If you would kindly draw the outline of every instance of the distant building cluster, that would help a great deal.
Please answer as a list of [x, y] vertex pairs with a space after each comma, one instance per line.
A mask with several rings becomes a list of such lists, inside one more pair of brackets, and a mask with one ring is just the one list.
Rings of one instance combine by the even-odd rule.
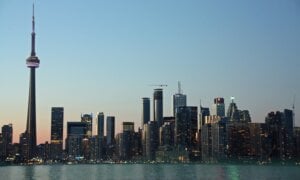
[[[81, 114], [81, 121], [67, 122], [67, 130], [65, 140], [63, 136], [64, 122], [64, 107], [52, 107], [51, 112], [51, 141], [37, 145], [36, 126], [36, 103], [35, 80], [35, 70], [39, 67], [40, 61], [36, 54], [35, 47], [35, 24], [33, 7], [31, 42], [31, 53], [25, 62], [30, 70], [30, 75], [28, 109], [26, 130], [20, 134], [19, 143], [12, 143], [13, 129], [13, 124], [4, 125], [0, 134], [0, 162], [20, 164], [45, 163], [92, 163], [115, 162], [160, 162], [164, 163], [196, 161], [200, 162], [247, 161], [261, 162], [286, 161], [300, 161], [300, 127], [294, 127], [294, 110], [286, 109], [282, 112], [269, 112], [265, 119], [265, 123], [252, 123], [249, 110], [239, 110], [233, 97], [226, 114], [224, 98], [220, 97], [215, 98], [211, 109], [206, 107], [188, 106], [186, 95], [182, 93], [180, 83], [178, 93], [173, 95], [173, 116], [165, 117], [163, 111], [163, 85], [157, 85], [161, 87], [153, 90], [153, 116], [151, 120], [151, 101], [149, 97], [142, 98], [142, 106], [141, 127], [136, 130], [134, 122], [122, 122], [122, 132], [116, 134], [115, 130], [116, 120], [115, 116], [105, 116], [103, 112], [97, 113], [95, 117], [91, 114]], [[92, 132], [95, 120], [97, 125], [97, 135]], [[104, 130], [106, 123], [106, 132]]]
[[[179, 92], [173, 95], [173, 116], [163, 117], [163, 89], [154, 89], [153, 98], [153, 119], [151, 120], [150, 97], [142, 98], [141, 127], [136, 130], [134, 122], [122, 122], [122, 131], [116, 134], [115, 130], [116, 120], [114, 116], [105, 116], [103, 112], [98, 113], [94, 116], [93, 114], [81, 114], [81, 121], [67, 121], [66, 139], [63, 139], [64, 107], [52, 107], [51, 112], [51, 141], [38, 145], [32, 150], [34, 157], [28, 157], [28, 137], [21, 133], [19, 143], [12, 143], [13, 128], [11, 124], [3, 126], [0, 136], [0, 153], [2, 162], [27, 163], [43, 162], [82, 163], [125, 162], [163, 162], [167, 163], [178, 162], [228, 162], [235, 161], [250, 162], [300, 161], [300, 127], [294, 127], [294, 111], [286, 109], [281, 112], [269, 112], [265, 119], [265, 123], [252, 123], [249, 110], [239, 110], [233, 98], [228, 106], [227, 112], [225, 112], [225, 100], [221, 97], [215, 98], [211, 108], [205, 107], [187, 106], [187, 96]], [[97, 124], [97, 134], [93, 134], [92, 128]]]

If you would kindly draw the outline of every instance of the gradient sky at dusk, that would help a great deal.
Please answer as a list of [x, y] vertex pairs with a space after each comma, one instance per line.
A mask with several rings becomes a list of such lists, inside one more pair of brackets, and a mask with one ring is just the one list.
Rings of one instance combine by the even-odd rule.
[[[199, 106], [200, 98], [203, 106], [211, 107], [214, 97], [220, 96], [226, 98], [226, 112], [232, 95], [236, 98], [236, 103], [240, 109], [249, 109], [253, 122], [263, 122], [267, 112], [292, 108], [294, 94], [296, 97], [296, 126], [300, 124], [300, 2], [296, 0], [254, 0], [248, 1], [230, 0], [226, 1], [172, 0], [153, 0], [149, 1], [129, 0], [104, 1], [98, 0], [81, 1], [77, 0], [54, 0], [48, 1], [36, 0], [36, 36], [37, 54], [42, 62], [37, 70], [37, 130], [39, 143], [50, 139], [50, 124], [51, 106], [61, 106], [65, 107], [65, 121], [79, 121], [81, 113], [100, 112], [116, 116], [117, 131], [121, 130], [120, 126], [122, 121], [134, 121], [137, 129], [141, 120], [142, 97], [152, 97], [154, 87], [149, 84], [169, 84], [164, 90], [164, 116], [171, 115], [171, 97], [177, 90], [177, 81], [181, 80], [183, 91], [188, 96], [188, 105]], [[19, 134], [25, 130], [29, 87], [29, 70], [24, 63], [30, 52], [30, 44], [32, 1], [8, 0], [0, 0], [0, 7], [0, 126], [13, 122], [14, 134], [14, 141], [18, 142]]]

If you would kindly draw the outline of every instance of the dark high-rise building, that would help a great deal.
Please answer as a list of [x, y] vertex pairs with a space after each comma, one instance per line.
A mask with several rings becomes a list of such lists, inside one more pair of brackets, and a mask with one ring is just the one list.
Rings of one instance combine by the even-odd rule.
[[233, 122], [237, 122], [240, 121], [240, 114], [237, 106], [235, 102], [234, 103], [234, 98], [232, 98], [232, 102], [229, 105], [227, 113], [227, 118], [228, 116], [229, 121]]
[[251, 156], [251, 150], [250, 152], [251, 147], [250, 130], [250, 124], [248, 123], [235, 122], [231, 122], [226, 125], [226, 137], [227, 145], [226, 153], [228, 158], [233, 159], [240, 159]]
[[142, 98], [143, 102], [142, 116], [142, 120], [141, 125], [143, 129], [143, 125], [148, 123], [150, 120], [150, 98]]
[[179, 107], [177, 110], [175, 120], [175, 144], [179, 147], [183, 149], [194, 150], [197, 146], [197, 140], [196, 138], [198, 130], [197, 125], [198, 121], [197, 116], [198, 116], [197, 107]]
[[20, 150], [21, 157], [22, 161], [24, 161], [28, 160], [29, 155], [29, 151], [28, 153], [29, 150], [28, 145], [29, 142], [28, 137], [26, 134], [27, 133], [21, 133], [19, 138]]
[[67, 133], [66, 146], [66, 150], [69, 156], [74, 157], [84, 156], [84, 150], [83, 145], [84, 145], [83, 141], [86, 137], [87, 129], [87, 123], [83, 122], [68, 122], [67, 125]]
[[103, 154], [104, 150], [104, 112], [103, 114], [102, 112], [97, 114], [97, 122], [98, 126], [97, 128], [98, 146], [97, 151], [98, 149], [97, 158], [97, 159], [102, 160], [100, 159], [104, 159], [104, 152]]
[[163, 89], [154, 89], [153, 99], [153, 103], [154, 121], [157, 121], [157, 124], [159, 128], [162, 124], [163, 118]]
[[134, 130], [134, 122], [123, 122], [123, 132], [119, 134], [119, 154], [121, 159], [124, 160], [129, 160], [133, 157], [135, 152], [134, 135], [135, 135]]
[[106, 130], [107, 138], [107, 145], [109, 145], [109, 146], [114, 144], [115, 142], [114, 138], [115, 136], [115, 117], [113, 116], [107, 116]]
[[293, 156], [294, 145], [293, 140], [293, 111], [287, 109], [282, 112], [277, 111], [276, 113], [272, 112], [269, 113], [266, 118], [265, 121], [268, 129], [269, 139], [271, 143], [271, 147], [269, 154], [271, 159], [277, 159], [286, 160], [292, 158]]
[[13, 129], [12, 124], [10, 124], [2, 126], [2, 138], [3, 142], [2, 140], [3, 145], [2, 147], [3, 151], [1, 152], [3, 152], [3, 156], [5, 157], [9, 156], [11, 151], [12, 145], [13, 133]]
[[87, 137], [92, 137], [92, 132], [93, 126], [92, 122], [93, 118], [92, 114], [83, 114], [81, 117], [81, 122], [85, 122], [87, 125]]
[[175, 121], [171, 122], [166, 122], [160, 127], [159, 134], [159, 138], [160, 138], [159, 142], [160, 146], [174, 146], [174, 133], [175, 125]]
[[115, 117], [113, 116], [107, 116], [106, 129], [106, 145], [107, 143], [106, 154], [108, 159], [112, 159], [114, 154], [115, 154], [115, 142], [116, 144], [115, 137]]
[[64, 108], [62, 107], [53, 107], [51, 110], [51, 146], [50, 144], [51, 150], [51, 159], [60, 159], [62, 158], [63, 146], [63, 128], [64, 112]]
[[36, 94], [35, 89], [36, 91], [35, 76], [35, 69], [39, 67], [40, 61], [38, 57], [36, 56], [35, 47], [35, 27], [34, 4], [33, 7], [32, 25], [31, 42], [31, 53], [30, 57], [27, 58], [26, 63], [28, 68], [30, 68], [30, 76], [29, 93], [28, 108], [27, 121], [27, 125], [25, 133], [26, 137], [27, 135], [28, 143], [28, 147], [27, 145], [28, 152], [27, 157], [24, 158], [28, 160], [32, 158], [37, 155], [36, 154], [35, 150], [36, 150], [36, 102]]
[[250, 114], [248, 110], [240, 110], [239, 113], [240, 117], [240, 121], [242, 122], [246, 122], [250, 123], [251, 121], [251, 119]]
[[98, 123], [97, 130], [97, 134], [98, 136], [103, 138], [104, 136], [104, 113], [100, 112], [101, 113], [97, 113], [97, 125]]

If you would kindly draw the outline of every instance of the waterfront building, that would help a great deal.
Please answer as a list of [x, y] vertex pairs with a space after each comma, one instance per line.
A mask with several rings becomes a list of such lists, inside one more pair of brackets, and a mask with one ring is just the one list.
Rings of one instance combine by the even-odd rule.
[[115, 117], [113, 116], [107, 116], [106, 131], [107, 137], [106, 135], [107, 139], [107, 145], [112, 145], [114, 144], [115, 130]]
[[132, 122], [123, 122], [123, 131], [120, 135], [120, 150], [120, 159], [123, 160], [129, 160], [133, 157], [134, 153], [134, 148], [135, 150], [134, 143], [134, 123]]
[[300, 159], [300, 127], [294, 127], [293, 134], [294, 132], [294, 139], [295, 147], [294, 145], [295, 160], [297, 160], [299, 163]]
[[201, 150], [202, 160], [205, 162], [216, 162], [224, 160], [226, 158], [225, 154], [226, 140], [226, 123], [227, 119], [225, 117], [221, 118], [218, 116], [216, 117], [219, 117], [218, 121], [211, 121], [204, 124], [201, 130]]
[[29, 147], [29, 142], [28, 137], [26, 133], [21, 133], [19, 137], [19, 142], [20, 150], [21, 160], [19, 161], [27, 161], [29, 156], [29, 150], [28, 145]]
[[268, 132], [271, 144], [272, 150], [271, 148], [269, 153], [270, 155], [269, 159], [270, 158], [283, 160], [287, 160], [292, 158], [293, 156], [294, 145], [293, 138], [293, 112], [290, 110], [286, 109], [282, 112], [277, 111], [276, 113], [272, 112], [270, 112], [267, 116], [265, 120], [266, 125], [267, 123]]
[[181, 149], [186, 149], [190, 151], [194, 149], [197, 149], [197, 136], [198, 130], [197, 126], [198, 124], [198, 120], [197, 115], [198, 117], [197, 107], [189, 106], [187, 107], [179, 107], [177, 110], [175, 120], [175, 145]]
[[115, 137], [115, 117], [113, 116], [107, 116], [106, 123], [106, 154], [108, 159], [112, 159], [114, 154], [115, 148], [115, 142], [116, 144]]
[[250, 128], [249, 123], [237, 122], [228, 122], [226, 126], [226, 153], [228, 159], [237, 160], [241, 160], [246, 159], [251, 156], [250, 155], [251, 144], [250, 135]]
[[62, 159], [63, 147], [63, 132], [64, 114], [64, 108], [62, 107], [52, 107], [51, 112], [51, 146], [50, 144], [51, 149], [50, 158], [53, 159], [58, 160]]
[[153, 161], [154, 161], [156, 156], [155, 154], [157, 149], [158, 149], [159, 141], [158, 123], [155, 121], [149, 121], [148, 124], [144, 124], [143, 135], [143, 154], [146, 160]]
[[37, 147], [37, 156], [45, 162], [50, 158], [50, 147], [51, 149], [49, 142], [47, 141], [43, 144], [39, 144]]
[[104, 118], [104, 113], [100, 112], [101, 113], [97, 113], [97, 125], [98, 123], [97, 129], [98, 147], [98, 151], [97, 155], [98, 155], [97, 159], [99, 160], [103, 160], [104, 158], [104, 147], [105, 149], [104, 142], [104, 120], [105, 116]]
[[73, 158], [80, 157], [82, 157], [84, 154], [83, 143], [83, 139], [86, 138], [87, 128], [87, 123], [83, 122], [68, 122], [67, 125], [67, 133], [66, 146], [66, 150], [67, 154]]
[[1, 153], [3, 157], [7, 157], [11, 155], [13, 155], [11, 151], [12, 151], [12, 147], [13, 133], [13, 129], [12, 124], [10, 124], [2, 126], [2, 148], [1, 146], [2, 153]]

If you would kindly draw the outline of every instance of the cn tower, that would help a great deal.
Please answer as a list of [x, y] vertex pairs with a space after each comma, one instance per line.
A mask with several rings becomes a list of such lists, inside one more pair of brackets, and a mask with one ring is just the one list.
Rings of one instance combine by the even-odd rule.
[[26, 62], [27, 66], [30, 70], [30, 75], [29, 92], [28, 107], [27, 120], [27, 124], [25, 133], [28, 141], [27, 148], [27, 153], [28, 159], [32, 159], [36, 154], [36, 138], [37, 140], [36, 133], [36, 107], [35, 76], [35, 69], [39, 67], [40, 60], [39, 59], [36, 54], [35, 49], [35, 22], [34, 9], [34, 5], [33, 3], [32, 19], [32, 23], [31, 44], [31, 53], [29, 57], [27, 58]]

